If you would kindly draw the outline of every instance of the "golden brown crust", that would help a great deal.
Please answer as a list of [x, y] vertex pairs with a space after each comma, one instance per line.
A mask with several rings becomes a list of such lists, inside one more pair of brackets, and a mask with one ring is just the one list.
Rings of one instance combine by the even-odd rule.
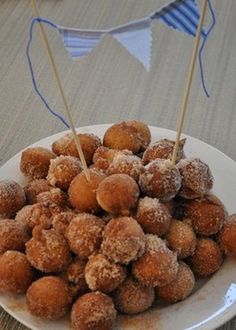
[[24, 189], [26, 197], [27, 204], [32, 204], [37, 203], [37, 195], [43, 192], [49, 191], [52, 187], [50, 185], [47, 180], [43, 179], [34, 179], [36, 180], [32, 180], [26, 187], [25, 185]]
[[223, 226], [223, 227], [219, 233], [218, 240], [218, 242], [222, 250], [227, 256], [236, 257], [236, 214], [233, 214], [227, 218]]
[[24, 206], [26, 198], [25, 199], [25, 194], [23, 189], [19, 184], [12, 180], [3, 180], [1, 181], [0, 182], [0, 219], [3, 218], [10, 218], [14, 216], [17, 211], [18, 211]]
[[141, 144], [140, 151], [144, 151], [147, 148], [151, 141], [151, 133], [149, 128], [147, 124], [142, 121], [134, 120], [130, 121], [126, 121], [126, 125], [134, 127], [138, 131], [140, 140], [141, 140]]
[[41, 179], [46, 178], [48, 171], [50, 163], [50, 160], [56, 157], [56, 156], [53, 152], [48, 149], [40, 147], [31, 147], [33, 148], [29, 148], [22, 152], [20, 163], [20, 169], [24, 175], [31, 177], [33, 179]]

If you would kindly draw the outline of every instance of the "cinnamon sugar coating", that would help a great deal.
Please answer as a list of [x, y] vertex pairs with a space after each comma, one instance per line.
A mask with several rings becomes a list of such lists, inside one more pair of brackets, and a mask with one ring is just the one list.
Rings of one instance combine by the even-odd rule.
[[181, 221], [173, 219], [171, 223], [170, 227], [165, 237], [168, 243], [169, 247], [173, 250], [177, 252], [178, 256], [179, 259], [185, 258], [192, 255], [194, 252], [196, 247], [197, 239], [192, 227], [185, 223]]
[[33, 236], [26, 244], [26, 254], [27, 258], [33, 267], [45, 273], [58, 272], [62, 271], [69, 263], [71, 258], [69, 248], [67, 243], [64, 237], [53, 229], [48, 229], [50, 230], [43, 229], [39, 226], [34, 228], [33, 232]]
[[27, 242], [30, 237], [25, 229], [25, 227], [18, 223], [14, 220], [10, 219], [3, 219], [5, 220], [0, 220], [0, 255], [8, 250], [13, 250], [24, 251], [25, 247], [25, 243]]
[[138, 132], [140, 141], [141, 141], [140, 151], [144, 151], [147, 148], [151, 141], [151, 133], [149, 128], [147, 124], [142, 121], [137, 120], [134, 120], [130, 121], [126, 121], [126, 124], [135, 128]]
[[144, 168], [142, 162], [140, 158], [134, 155], [116, 155], [113, 160], [109, 166], [107, 170], [107, 174], [109, 175], [114, 174], [126, 174], [133, 178], [136, 181], [138, 181], [140, 175], [144, 170]]
[[236, 214], [230, 215], [232, 216], [227, 217], [225, 222], [224, 223], [223, 227], [219, 233], [218, 240], [218, 242], [222, 250], [225, 254], [227, 256], [236, 257]]
[[79, 298], [74, 304], [72, 308], [71, 317], [72, 330], [86, 330], [95, 329], [108, 330], [112, 330], [114, 321], [116, 317], [117, 313], [111, 298], [104, 294], [99, 292], [92, 292], [84, 295]]
[[200, 276], [206, 277], [212, 274], [218, 270], [223, 262], [222, 253], [217, 243], [210, 239], [200, 238], [202, 239], [198, 239], [195, 251], [194, 253], [189, 259], [190, 266], [194, 273]]
[[139, 199], [136, 216], [138, 222], [146, 233], [157, 234], [155, 235], [161, 236], [165, 234], [168, 230], [171, 222], [171, 216], [166, 206], [157, 199], [155, 198], [145, 197], [140, 199]]
[[102, 219], [91, 214], [85, 213], [81, 213], [72, 219], [66, 231], [66, 236], [71, 250], [82, 259], [86, 259], [93, 253], [99, 249], [102, 241], [102, 234], [105, 224]]
[[43, 179], [37, 179], [33, 180], [27, 185], [24, 188], [27, 204], [32, 204], [37, 203], [37, 195], [43, 192], [49, 191], [51, 188], [51, 187], [47, 180]]
[[54, 276], [45, 276], [36, 281], [32, 283], [27, 292], [26, 297], [27, 308], [29, 309], [30, 313], [38, 317], [45, 319], [51, 320], [55, 320], [60, 318], [66, 314], [69, 309], [71, 302], [71, 297], [69, 289], [65, 281], [58, 277]]
[[[146, 150], [143, 155], [143, 161], [145, 165], [156, 159], [167, 159], [171, 160], [172, 159], [175, 142], [168, 139], [162, 139], [158, 141], [157, 141], [149, 146]], [[178, 162], [184, 157], [184, 153], [183, 149], [186, 141], [186, 139], [181, 139], [180, 142], [176, 160]]]
[[137, 260], [132, 263], [132, 273], [135, 278], [143, 285], [148, 287], [163, 286], [171, 282], [176, 278], [178, 269], [177, 254], [168, 249], [165, 242], [156, 235], [148, 234], [146, 236], [146, 250], [144, 254]]
[[23, 207], [25, 203], [26, 197], [25, 199], [25, 194], [23, 189], [19, 184], [12, 180], [3, 180], [1, 181], [0, 182], [0, 219], [3, 218], [10, 218], [15, 215], [15, 213]]
[[146, 287], [142, 285], [136, 280], [133, 277], [129, 276], [124, 281], [114, 292], [112, 296], [114, 301], [115, 306], [119, 312], [127, 314], [135, 314], [143, 312], [149, 308], [150, 308], [154, 301], [155, 296], [154, 289], [150, 287]]
[[214, 201], [206, 196], [205, 198], [192, 200], [186, 203], [185, 208], [185, 212], [186, 216], [192, 220], [192, 225], [196, 233], [201, 235], [208, 236], [215, 234], [221, 229], [225, 220], [225, 211], [223, 207], [219, 203]]
[[47, 177], [48, 182], [53, 186], [57, 187], [63, 190], [68, 190], [69, 187], [71, 182], [74, 178], [77, 175], [82, 171], [82, 167], [80, 162], [78, 158], [70, 156], [60, 156], [53, 159], [51, 160]]
[[[52, 147], [53, 152], [58, 156], [62, 155], [66, 156], [79, 157], [76, 145], [74, 139], [73, 135], [70, 133], [65, 135], [57, 140], [53, 142]], [[84, 154], [85, 159], [88, 166], [92, 163], [93, 154], [100, 145], [101, 147], [101, 142], [99, 138], [93, 134], [89, 134], [86, 133], [82, 134], [78, 134], [82, 150]]]
[[165, 301], [171, 303], [177, 303], [175, 302], [181, 301], [187, 298], [191, 293], [193, 289], [195, 284], [195, 280], [194, 275], [192, 271], [189, 266], [182, 262], [180, 262], [178, 270], [176, 279], [171, 282], [168, 284], [162, 287], [156, 287], [155, 289], [157, 297], [158, 298], [160, 298]]
[[123, 264], [127, 264], [131, 261], [141, 257], [145, 250], [145, 236], [143, 231], [141, 227], [136, 220], [130, 217], [120, 217], [110, 220], [109, 222], [105, 227], [103, 237], [103, 241], [101, 247], [101, 252], [109, 258], [115, 262]]
[[33, 147], [27, 149], [22, 152], [20, 163], [20, 169], [24, 175], [31, 177], [33, 179], [39, 179], [46, 178], [48, 171], [50, 163], [50, 160], [56, 157], [56, 156], [53, 152], [48, 149], [41, 147]]
[[126, 276], [126, 270], [123, 266], [116, 263], [110, 260], [105, 256], [100, 253], [95, 255], [90, 256], [85, 269], [85, 276], [86, 282], [91, 290], [94, 291], [98, 290], [107, 293], [111, 292], [115, 289], [122, 283]]
[[0, 256], [0, 292], [10, 292], [16, 294], [25, 293], [28, 288], [33, 280], [33, 271], [26, 257], [23, 253], [16, 251], [12, 251], [8, 250], [4, 254]]
[[159, 159], [152, 162], [145, 166], [145, 170], [143, 174], [141, 174], [139, 179], [139, 183], [141, 190], [145, 194], [150, 197], [155, 197], [160, 199], [163, 201], [168, 201], [175, 197], [179, 190], [181, 186], [181, 177], [179, 171], [176, 166], [173, 166], [170, 160]]
[[180, 196], [187, 199], [192, 199], [204, 196], [213, 186], [213, 177], [210, 170], [209, 166], [203, 162], [198, 158], [186, 158], [181, 160], [177, 165], [177, 167], [179, 170], [182, 178], [182, 182], [181, 187], [179, 193]]

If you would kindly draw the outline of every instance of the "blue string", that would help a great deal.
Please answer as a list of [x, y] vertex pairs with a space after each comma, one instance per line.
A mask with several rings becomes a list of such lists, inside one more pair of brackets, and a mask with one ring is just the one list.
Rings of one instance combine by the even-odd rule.
[[216, 19], [215, 14], [212, 7], [211, 2], [210, 0], [207, 0], [208, 2], [209, 9], [212, 17], [212, 23], [209, 28], [206, 32], [206, 34], [204, 38], [203, 39], [199, 52], [199, 58], [200, 72], [202, 84], [204, 90], [207, 97], [210, 97], [208, 92], [206, 86], [204, 78], [203, 70], [202, 57], [202, 53], [208, 37], [210, 34], [213, 28], [216, 23]]
[[61, 120], [66, 127], [69, 128], [69, 126], [63, 117], [57, 113], [52, 110], [46, 100], [41, 93], [38, 88], [34, 74], [33, 67], [30, 55], [30, 47], [32, 42], [33, 36], [33, 30], [35, 23], [37, 23], [41, 22], [46, 24], [56, 29], [58, 29], [57, 25], [45, 19], [39, 17], [35, 17], [37, 18], [32, 19], [29, 30], [29, 38], [26, 49], [26, 55], [28, 62], [29, 67], [32, 81], [33, 87], [35, 91], [38, 95], [44, 104], [48, 111], [60, 120]]

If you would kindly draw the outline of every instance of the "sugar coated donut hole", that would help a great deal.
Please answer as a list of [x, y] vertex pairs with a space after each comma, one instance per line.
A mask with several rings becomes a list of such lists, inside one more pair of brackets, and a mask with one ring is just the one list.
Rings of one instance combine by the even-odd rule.
[[109, 127], [104, 134], [103, 143], [104, 146], [112, 149], [116, 149], [120, 150], [127, 149], [131, 151], [135, 154], [139, 152], [141, 147], [142, 143], [141, 139], [140, 139], [138, 130], [134, 127], [126, 124], [125, 122], [120, 122], [122, 123], [115, 124]]
[[177, 252], [178, 256], [179, 259], [185, 258], [192, 255], [194, 252], [196, 247], [197, 239], [192, 227], [182, 221], [173, 219], [171, 222], [170, 227], [165, 237], [168, 243], [169, 247], [173, 250]]
[[55, 186], [63, 190], [68, 190], [69, 187], [71, 182], [74, 178], [75, 176], [79, 174], [82, 170], [81, 164], [78, 158], [70, 156], [60, 156], [53, 159], [51, 160], [47, 177], [48, 182], [53, 186]]
[[130, 276], [124, 280], [124, 282], [112, 293], [113, 300], [116, 308], [119, 312], [127, 314], [134, 314], [143, 312], [149, 308], [150, 308], [154, 301], [155, 297], [154, 289], [150, 287], [146, 287], [141, 285], [137, 280]]
[[186, 158], [181, 160], [177, 165], [177, 167], [179, 170], [182, 178], [182, 182], [181, 187], [179, 193], [180, 196], [187, 199], [192, 199], [204, 196], [213, 186], [213, 177], [210, 170], [209, 166], [203, 162], [198, 158]]
[[43, 179], [34, 179], [36, 180], [32, 180], [28, 185], [27, 184], [24, 188], [26, 199], [27, 204], [32, 204], [37, 203], [37, 195], [43, 192], [49, 191], [51, 188], [51, 187], [47, 180]]
[[[146, 150], [143, 155], [143, 161], [145, 165], [156, 159], [172, 159], [175, 142], [167, 139], [162, 139], [150, 145]], [[184, 157], [184, 153], [183, 150], [186, 140], [187, 139], [181, 139], [180, 142], [178, 151], [177, 156], [177, 162], [182, 158]]]
[[0, 219], [3, 218], [10, 218], [15, 215], [15, 213], [23, 207], [25, 203], [26, 197], [25, 199], [25, 194], [23, 189], [19, 184], [12, 180], [3, 180], [1, 181], [0, 182]]
[[180, 262], [178, 270], [176, 279], [172, 281], [172, 282], [162, 287], [156, 287], [155, 289], [157, 298], [160, 298], [165, 301], [171, 303], [175, 303], [179, 301], [181, 301], [187, 298], [191, 293], [193, 289], [195, 284], [195, 280], [194, 275], [192, 271], [189, 266], [182, 262]]
[[140, 257], [144, 253], [145, 247], [145, 235], [141, 227], [136, 220], [130, 217], [119, 217], [109, 221], [109, 222], [105, 227], [103, 235], [103, 241], [101, 247], [101, 252], [109, 258], [115, 262], [123, 264], [128, 264], [130, 261], [135, 260]]
[[86, 259], [93, 253], [99, 249], [102, 241], [102, 235], [105, 224], [103, 220], [100, 218], [91, 214], [85, 213], [81, 213], [72, 219], [66, 231], [66, 236], [71, 250], [82, 259]]
[[145, 197], [139, 199], [136, 216], [138, 222], [146, 233], [157, 234], [155, 235], [161, 236], [165, 234], [168, 230], [170, 225], [171, 220], [171, 216], [166, 206], [157, 199], [155, 198]]
[[144, 254], [137, 260], [132, 263], [132, 273], [134, 276], [142, 285], [147, 286], [155, 287], [156, 286], [163, 286], [171, 282], [176, 278], [178, 269], [177, 254], [169, 250], [165, 242], [156, 235], [150, 234], [146, 234], [146, 250]]
[[58, 272], [62, 271], [69, 263], [71, 259], [69, 248], [64, 236], [58, 233], [53, 229], [46, 230], [41, 228], [40, 226], [36, 226], [33, 231], [33, 236], [26, 244], [26, 252], [27, 258], [33, 267], [45, 273]]
[[144, 168], [142, 162], [140, 158], [134, 155], [116, 155], [113, 160], [109, 166], [107, 170], [107, 174], [109, 175], [114, 174], [126, 174], [133, 178], [136, 181], [138, 181], [140, 175], [144, 170]]
[[139, 188], [135, 180], [126, 174], [113, 174], [104, 179], [99, 185], [97, 191], [97, 200], [102, 209], [110, 213], [120, 215], [129, 215], [131, 209], [135, 208], [138, 199], [139, 193]]
[[31, 177], [33, 179], [39, 179], [46, 178], [48, 171], [50, 163], [50, 160], [56, 157], [56, 156], [53, 152], [48, 149], [41, 147], [31, 147], [33, 148], [29, 148], [22, 152], [21, 156], [20, 165], [20, 169], [24, 175]]
[[7, 251], [0, 256], [0, 292], [8, 292], [16, 294], [25, 293], [28, 288], [33, 280], [33, 271], [26, 257], [23, 253], [16, 251]]
[[76, 257], [69, 265], [66, 270], [62, 273], [62, 277], [67, 283], [70, 289], [70, 291], [73, 297], [77, 297], [89, 291], [89, 290], [88, 286], [85, 280], [85, 271], [86, 261], [80, 259]]
[[24, 206], [21, 210], [17, 212], [15, 219], [16, 222], [22, 225], [26, 228], [28, 232], [31, 232], [34, 227], [38, 225], [42, 225], [46, 228], [50, 226], [51, 224], [51, 219], [52, 213], [50, 209], [39, 203], [36, 203], [36, 204]]
[[69, 212], [65, 212], [59, 213], [55, 215], [51, 218], [52, 225], [55, 230], [56, 231], [61, 234], [64, 235], [65, 235], [67, 229], [69, 225], [69, 224], [74, 217], [76, 217], [76, 214], [72, 212], [68, 211]]
[[194, 253], [189, 259], [190, 264], [191, 268], [196, 275], [204, 277], [208, 276], [212, 274], [218, 270], [223, 262], [222, 253], [219, 247], [216, 242], [215, 242], [211, 239], [206, 238], [202, 238], [197, 240], [197, 243], [196, 248]]
[[105, 256], [100, 253], [95, 255], [90, 256], [89, 260], [87, 263], [85, 270], [85, 278], [89, 288], [93, 291], [101, 291], [105, 293], [111, 292], [115, 289], [122, 283], [126, 276], [126, 270], [123, 266], [116, 263], [110, 260]]
[[127, 155], [133, 155], [133, 153], [129, 150], [124, 150], [110, 149], [104, 146], [101, 146], [97, 148], [93, 156], [93, 162], [95, 167], [101, 170], [106, 171], [113, 160], [116, 156]]
[[191, 219], [193, 227], [195, 232], [200, 235], [209, 236], [217, 233], [222, 227], [225, 220], [225, 211], [223, 207], [216, 203], [206, 197], [188, 201], [185, 206], [185, 213], [186, 217]]
[[31, 314], [41, 318], [51, 320], [55, 320], [60, 318], [66, 314], [69, 309], [71, 302], [71, 295], [68, 287], [65, 281], [59, 277], [53, 276], [45, 276], [32, 283], [27, 292], [26, 297], [26, 301], [27, 307]]
[[105, 174], [97, 170], [93, 169], [89, 169], [88, 171], [90, 178], [88, 181], [83, 171], [75, 177], [71, 183], [68, 193], [69, 195], [69, 200], [72, 206], [82, 212], [95, 212], [99, 211], [100, 207], [97, 201], [96, 196], [96, 191], [100, 183], [106, 178]]
[[141, 144], [140, 151], [144, 151], [147, 148], [151, 141], [151, 133], [149, 128], [147, 124], [142, 121], [134, 120], [130, 121], [126, 121], [126, 125], [134, 127], [138, 131], [140, 140], [141, 140]]
[[139, 179], [139, 183], [141, 190], [145, 194], [150, 197], [155, 197], [160, 199], [163, 201], [168, 201], [175, 197], [179, 190], [181, 186], [181, 177], [179, 171], [176, 166], [173, 166], [170, 160], [158, 159], [160, 160], [155, 160], [145, 166], [145, 170], [143, 174], [141, 174]]
[[225, 254], [227, 256], [234, 257], [235, 259], [236, 255], [236, 214], [232, 214], [234, 215], [229, 216], [224, 223], [223, 227], [219, 233], [218, 240], [218, 242], [222, 250]]
[[51, 210], [52, 214], [57, 213], [59, 213], [69, 205], [68, 200], [68, 195], [60, 189], [58, 188], [53, 188], [49, 191], [43, 192], [37, 195], [37, 201], [46, 207], [47, 207]]
[[[61, 155], [68, 156], [79, 157], [78, 151], [75, 142], [73, 135], [70, 133], [62, 137], [55, 141], [52, 145], [52, 149], [55, 154], [59, 156]], [[96, 150], [100, 145], [101, 147], [101, 142], [99, 138], [93, 134], [89, 134], [86, 133], [82, 134], [78, 134], [81, 146], [87, 165], [90, 165], [92, 162], [93, 155]]]
[[0, 255], [8, 250], [15, 250], [24, 251], [25, 247], [25, 244], [28, 240], [30, 238], [24, 226], [14, 220], [10, 219], [3, 219], [5, 220], [0, 220]]
[[81, 296], [74, 304], [72, 308], [71, 316], [71, 320], [72, 330], [89, 330], [91, 329], [112, 330], [114, 321], [116, 317], [117, 313], [111, 298], [104, 294], [99, 292], [92, 292]]

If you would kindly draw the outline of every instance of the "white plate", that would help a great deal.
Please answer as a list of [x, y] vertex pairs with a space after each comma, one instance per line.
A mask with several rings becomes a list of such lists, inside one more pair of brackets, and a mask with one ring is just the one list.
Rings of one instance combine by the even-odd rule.
[[[151, 311], [134, 316], [120, 316], [115, 328], [125, 330], [141, 330], [145, 329], [150, 330], [174, 330], [213, 329], [225, 323], [236, 314], [236, 260], [228, 259], [217, 273], [207, 281], [202, 282], [198, 289], [189, 298], [182, 302], [166, 307], [154, 307]], [[199, 157], [209, 165], [213, 173], [215, 179], [214, 192], [225, 204], [229, 213], [236, 213], [236, 163], [224, 154], [211, 146], [201, 141], [186, 135], [187, 139], [185, 150], [187, 156], [192, 156]], [[65, 330], [70, 328], [69, 322], [69, 318], [65, 318], [58, 321], [50, 322], [46, 322], [38, 319], [30, 315], [26, 310], [24, 301], [24, 297], [18, 297], [6, 296], [0, 295], [0, 305], [11, 315], [29, 328], [37, 330]], [[25, 180], [19, 170], [19, 166], [20, 152], [7, 162], [0, 170], [0, 179], [10, 178], [17, 181], [23, 185]], [[150, 127], [153, 141], [163, 138], [175, 139], [175, 132], [163, 128]], [[109, 125], [96, 125], [78, 129], [78, 132], [89, 133], [93, 133], [101, 137]], [[64, 134], [64, 132], [46, 138], [34, 144], [39, 146], [50, 147], [52, 142]]]

